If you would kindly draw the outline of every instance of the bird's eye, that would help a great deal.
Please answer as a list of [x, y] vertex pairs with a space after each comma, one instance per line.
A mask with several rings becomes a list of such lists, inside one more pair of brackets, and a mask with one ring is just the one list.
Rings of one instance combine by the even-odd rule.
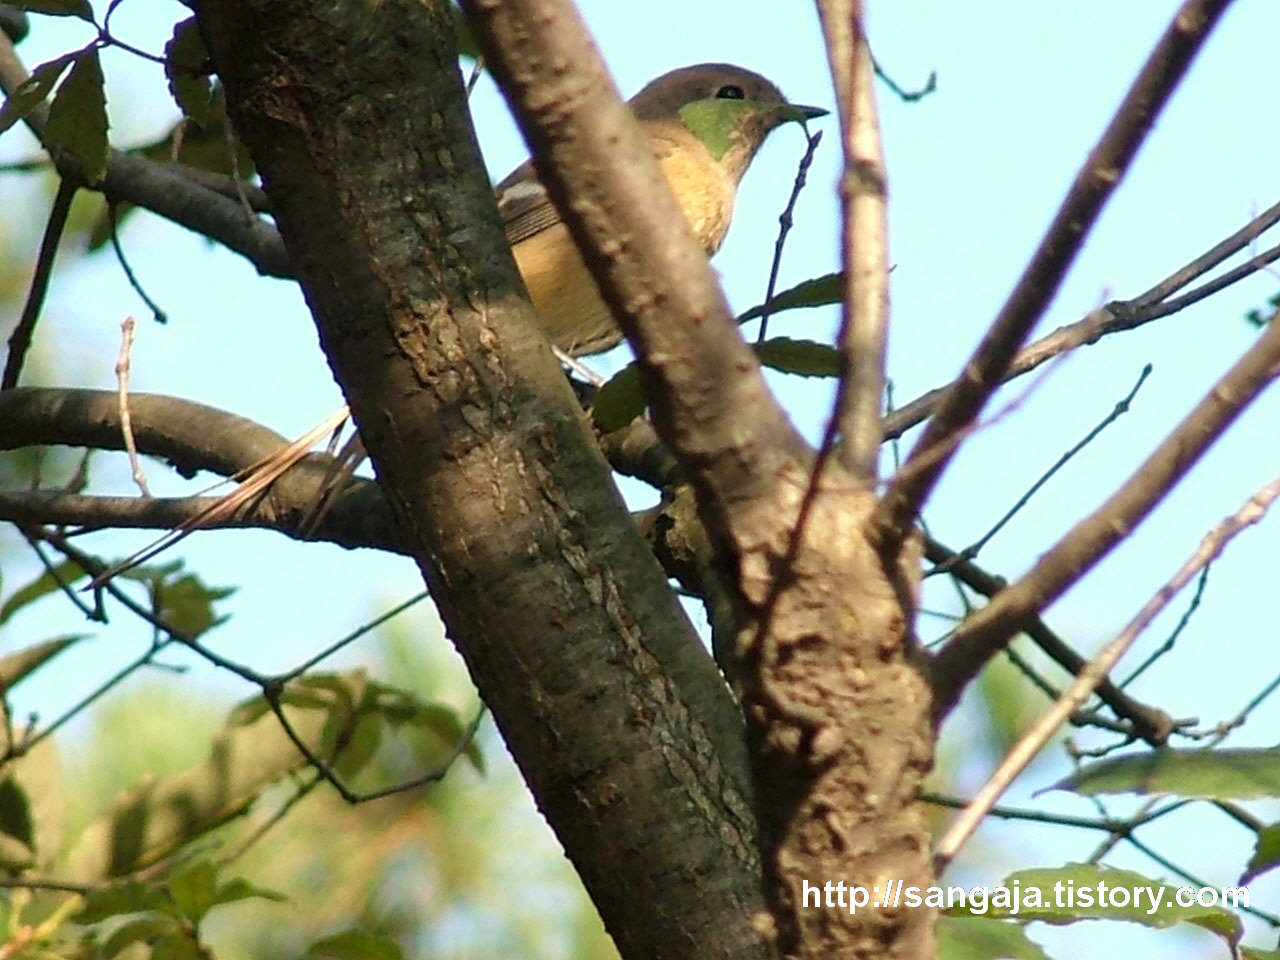
[[734, 84], [727, 84], [718, 89], [715, 95], [716, 99], [742, 100], [746, 98], [742, 87]]

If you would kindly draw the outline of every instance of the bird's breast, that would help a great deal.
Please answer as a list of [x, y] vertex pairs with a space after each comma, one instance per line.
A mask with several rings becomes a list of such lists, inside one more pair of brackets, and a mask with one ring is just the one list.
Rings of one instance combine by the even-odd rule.
[[655, 144], [655, 149], [662, 171], [672, 188], [691, 230], [709, 256], [718, 250], [727, 233], [732, 215], [734, 192], [734, 185], [698, 142], [695, 149], [679, 149], [666, 145]]

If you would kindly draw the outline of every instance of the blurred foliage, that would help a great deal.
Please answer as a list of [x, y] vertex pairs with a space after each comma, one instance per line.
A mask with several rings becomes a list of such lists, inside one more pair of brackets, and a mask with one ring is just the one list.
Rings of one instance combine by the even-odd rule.
[[[233, 706], [202, 690], [203, 678], [149, 656], [122, 668], [124, 689], [71, 716], [54, 736], [39, 736], [50, 721], [23, 723], [3, 703], [4, 739], [0, 751], [0, 873], [10, 882], [0, 898], [3, 957], [103, 957], [220, 960], [310, 956], [362, 960], [433, 957], [607, 958], [616, 954], [580, 884], [539, 816], [492, 724], [487, 722], [439, 782], [352, 806], [319, 777], [294, 736], [357, 792], [383, 789], [441, 767], [451, 757], [478, 706], [441, 637], [426, 639], [402, 620], [382, 633], [365, 669], [323, 667]], [[157, 163], [180, 163], [231, 194], [255, 175], [250, 158], [231, 132], [198, 32], [189, 19], [175, 25], [165, 49], [164, 79], [181, 115], [164, 134], [132, 151]], [[1085, 794], [1126, 790], [1230, 798], [1277, 794], [1276, 751], [1128, 755], [1098, 764], [1059, 784]], [[51, 97], [51, 137], [80, 158], [92, 180], [105, 168], [109, 136], [100, 37], [35, 67], [33, 80], [0, 110], [0, 129]], [[997, 760], [1040, 709], [1040, 697], [1017, 669], [1002, 661], [986, 672], [966, 707], [965, 752], [943, 752], [930, 786], [957, 795], [961, 761]], [[0, 302], [6, 303], [3, 337], [25, 294], [56, 179], [43, 156], [12, 165], [23, 213], [0, 220]], [[144, 592], [151, 617], [193, 641], [226, 619], [216, 606], [230, 594], [173, 564], [135, 570], [121, 578]], [[1045, 956], [1009, 911], [951, 912], [940, 926], [945, 957]], [[1239, 918], [1218, 907], [1151, 916], [1138, 905], [1110, 910], [1082, 906], [1036, 912], [1034, 919], [1058, 925], [1102, 917], [1161, 926], [1177, 921], [1202, 926], [1237, 947]], [[22, 582], [0, 582], [0, 640], [33, 605], [65, 603], [87, 576], [67, 561]], [[36, 675], [64, 669], [64, 653], [93, 643], [93, 634], [74, 633], [0, 648], [0, 690], [7, 694]], [[88, 477], [79, 453], [21, 451], [0, 459], [0, 488], [61, 482], [76, 490]], [[761, 363], [798, 376], [838, 376], [838, 356], [828, 345], [776, 337], [759, 348]], [[1154, 886], [1150, 878], [1099, 867], [1070, 864], [1013, 875], [1005, 885]], [[109, 242], [112, 222], [99, 195], [79, 192], [61, 246], [95, 249]], [[600, 392], [593, 414], [601, 425], [622, 426], [644, 410], [638, 375], [626, 369]], [[843, 278], [831, 274], [804, 281], [739, 320], [840, 302]], [[1246, 877], [1280, 865], [1280, 830], [1262, 829]], [[27, 8], [90, 18], [86, 0], [43, 0]], [[460, 54], [478, 53], [459, 15]], [[1274, 298], [1248, 318], [1261, 326], [1276, 310]], [[157, 628], [152, 653], [179, 645]], [[27, 378], [42, 379], [40, 337]], [[122, 204], [114, 210], [116, 227], [131, 211]]]
[[[233, 960], [289, 956], [360, 958], [517, 956], [554, 958], [609, 957], [613, 949], [574, 874], [536, 813], [492, 726], [488, 723], [438, 783], [352, 806], [318, 778], [261, 694], [230, 708], [200, 694], [193, 678], [150, 673], [82, 716], [61, 760], [52, 736], [28, 743], [10, 724], [8, 759], [0, 764], [0, 870], [33, 883], [0, 899], [0, 924], [10, 931], [12, 956], [123, 956]], [[296, 735], [355, 791], [380, 789], [444, 767], [477, 709], [474, 695], [440, 637], [425, 643], [417, 631], [403, 627], [383, 634], [372, 673], [408, 680], [404, 687], [378, 681], [361, 669], [305, 674], [279, 688], [277, 701]], [[212, 606], [227, 595], [172, 565], [132, 572], [179, 587], [150, 590], [163, 611], [181, 596], [192, 612], [168, 618], [210, 629], [219, 621]], [[15, 620], [33, 606], [65, 602], [59, 583], [73, 584], [84, 575], [71, 563], [0, 593], [5, 620]], [[83, 638], [69, 637], [38, 643], [0, 658], [7, 689], [21, 684]]]

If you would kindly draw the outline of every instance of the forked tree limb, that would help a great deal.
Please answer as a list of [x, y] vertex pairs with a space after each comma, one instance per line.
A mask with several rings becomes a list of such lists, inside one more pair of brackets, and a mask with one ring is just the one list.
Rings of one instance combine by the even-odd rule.
[[966, 434], [1004, 377], [1019, 348], [1056, 293], [1107, 202], [1123, 178], [1141, 146], [1231, 0], [1186, 0], [1175, 14], [1079, 172], [1040, 243], [1004, 305], [929, 422], [872, 518], [873, 535], [883, 553], [892, 555], [959, 448], [957, 440]]
[[1106, 502], [1045, 552], [1031, 570], [993, 597], [990, 603], [964, 620], [933, 661], [937, 715], [945, 715], [988, 660], [1007, 645], [1013, 635], [1077, 581], [1135, 529], [1245, 409], [1280, 373], [1280, 323], [1273, 321], [1263, 335], [1215, 385]]

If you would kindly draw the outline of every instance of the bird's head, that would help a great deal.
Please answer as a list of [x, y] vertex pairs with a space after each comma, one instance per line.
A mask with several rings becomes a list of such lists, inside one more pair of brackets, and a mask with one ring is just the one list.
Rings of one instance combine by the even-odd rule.
[[631, 99], [630, 106], [639, 120], [676, 118], [704, 144], [712, 156], [735, 182], [741, 178], [755, 154], [771, 131], [787, 122], [804, 122], [827, 114], [825, 109], [789, 103], [775, 84], [760, 74], [731, 64], [707, 63], [674, 70], [653, 80]]

